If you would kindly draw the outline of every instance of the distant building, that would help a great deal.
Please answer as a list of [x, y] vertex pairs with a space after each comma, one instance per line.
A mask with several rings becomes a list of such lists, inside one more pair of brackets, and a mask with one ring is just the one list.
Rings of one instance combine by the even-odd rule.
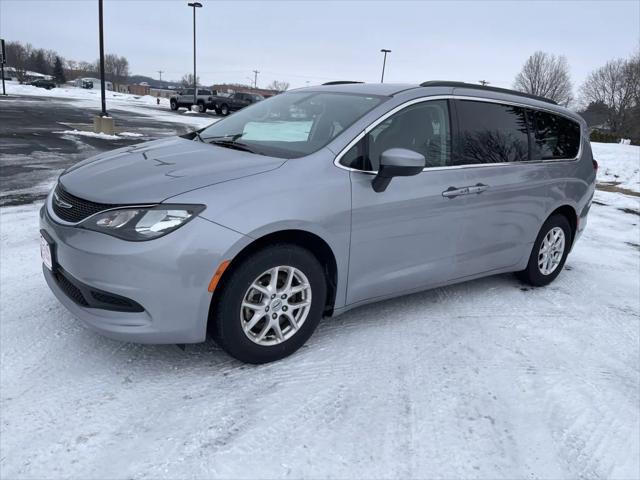
[[150, 88], [149, 95], [154, 96], [152, 97], [169, 98], [177, 93], [175, 89], [174, 89], [152, 88]]
[[139, 84], [135, 84], [131, 85], [128, 85], [128, 92], [134, 95], [139, 95], [141, 96], [150, 94], [150, 88], [148, 85]]

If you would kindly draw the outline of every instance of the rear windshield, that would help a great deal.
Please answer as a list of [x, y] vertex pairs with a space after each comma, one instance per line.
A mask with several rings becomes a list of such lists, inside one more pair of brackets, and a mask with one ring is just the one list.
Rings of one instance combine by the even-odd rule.
[[278, 95], [251, 105], [216, 123], [200, 132], [200, 136], [204, 142], [219, 139], [228, 139], [248, 145], [253, 150], [261, 154], [283, 158], [296, 158], [310, 154], [325, 146], [339, 134], [372, 109], [383, 101], [386, 97], [366, 95], [319, 92], [292, 92]]

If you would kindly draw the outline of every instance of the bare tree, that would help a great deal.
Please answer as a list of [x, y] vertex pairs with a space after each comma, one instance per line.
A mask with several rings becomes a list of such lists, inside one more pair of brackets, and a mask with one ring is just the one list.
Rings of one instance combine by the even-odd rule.
[[50, 74], [51, 66], [46, 59], [46, 55], [44, 49], [35, 49], [32, 53], [29, 60], [28, 65], [28, 69], [35, 72], [45, 75]]
[[[193, 74], [191, 73], [187, 73], [189, 74], [186, 74], [182, 77], [181, 82], [182, 86], [187, 88], [189, 87], [193, 87], [194, 85]], [[196, 85], [200, 84], [199, 76], [196, 76]]]
[[608, 62], [603, 66], [590, 73], [581, 88], [582, 101], [586, 104], [600, 102], [608, 107], [609, 115], [608, 119], [609, 127], [613, 132], [619, 132], [624, 124], [629, 111], [638, 97], [638, 65], [632, 60], [616, 59]]
[[16, 77], [21, 84], [28, 80], [28, 74], [27, 74], [29, 63], [33, 50], [31, 44], [24, 45], [19, 42], [7, 42], [5, 46], [7, 61], [8, 66], [13, 67], [16, 73]]
[[78, 73], [82, 76], [97, 74], [98, 67], [94, 64], [92, 64], [89, 62], [84, 61], [80, 61], [77, 65], [77, 73]]
[[266, 88], [270, 90], [274, 90], [278, 92], [283, 92], [289, 89], [290, 85], [289, 82], [283, 81], [273, 80]]
[[105, 78], [113, 83], [114, 87], [125, 82], [129, 75], [129, 66], [128, 61], [125, 57], [114, 54], [107, 54], [105, 57]]
[[637, 53], [634, 55], [627, 61], [626, 70], [627, 81], [630, 89], [633, 103], [636, 107], [640, 106], [640, 48]]
[[558, 56], [541, 51], [537, 51], [527, 59], [521, 71], [516, 77], [514, 84], [514, 88], [519, 91], [548, 98], [553, 100], [562, 105], [567, 106], [573, 99], [568, 62], [564, 56]]

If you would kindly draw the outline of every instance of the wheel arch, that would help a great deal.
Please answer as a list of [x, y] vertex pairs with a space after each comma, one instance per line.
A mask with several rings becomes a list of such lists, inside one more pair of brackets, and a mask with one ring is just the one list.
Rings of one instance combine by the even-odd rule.
[[576, 210], [573, 206], [566, 204], [556, 207], [545, 219], [545, 223], [551, 216], [558, 214], [564, 216], [568, 221], [571, 227], [571, 231], [572, 237], [571, 239], [572, 247], [575, 240], [578, 228], [578, 216]]
[[[241, 249], [230, 261], [229, 265], [221, 275], [218, 285], [224, 285], [225, 281], [232, 273], [235, 267], [251, 254], [270, 245], [281, 244], [285, 243], [299, 246], [308, 250], [317, 258], [324, 270], [327, 289], [327, 296], [324, 311], [324, 315], [331, 316], [335, 305], [338, 281], [338, 268], [335, 254], [329, 244], [318, 235], [307, 230], [295, 229], [286, 229], [265, 234], [255, 239]], [[217, 297], [214, 289], [209, 311], [209, 318], [211, 318], [211, 312]]]

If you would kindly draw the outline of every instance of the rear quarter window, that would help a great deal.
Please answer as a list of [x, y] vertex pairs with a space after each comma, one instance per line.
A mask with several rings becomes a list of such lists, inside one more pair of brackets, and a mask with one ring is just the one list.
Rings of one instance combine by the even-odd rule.
[[534, 131], [534, 139], [532, 151], [532, 160], [571, 159], [576, 157], [578, 153], [580, 144], [580, 127], [578, 123], [562, 116], [540, 111], [533, 111], [528, 113], [532, 116]]

